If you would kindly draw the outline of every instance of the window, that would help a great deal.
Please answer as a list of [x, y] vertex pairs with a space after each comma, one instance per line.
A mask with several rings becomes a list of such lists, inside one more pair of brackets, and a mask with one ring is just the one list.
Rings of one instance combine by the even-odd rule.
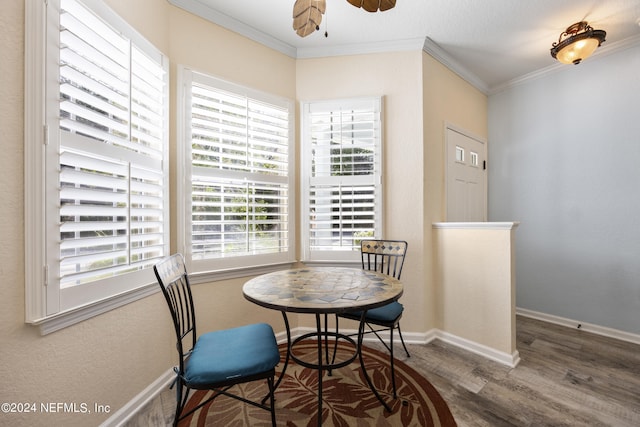
[[470, 164], [471, 166], [476, 167], [478, 166], [478, 162], [479, 156], [478, 158], [478, 153], [471, 151], [470, 152], [470, 158], [471, 156]]
[[280, 264], [294, 261], [295, 252], [294, 240], [293, 143], [293, 103], [289, 100], [262, 93], [184, 68], [180, 72], [180, 99], [184, 100], [184, 115], [178, 151], [183, 158], [180, 162], [184, 179], [180, 185], [179, 196], [181, 203], [179, 245], [193, 273], [229, 271], [233, 269]]
[[381, 98], [368, 98], [320, 102], [304, 103], [302, 107], [303, 113], [303, 164], [301, 173], [303, 193], [303, 261], [359, 261], [359, 243], [364, 238], [381, 237], [382, 212], [381, 109]]
[[[27, 6], [28, 31], [49, 35], [39, 46], [36, 37], [26, 39], [28, 46], [41, 54], [27, 59], [27, 71], [35, 78], [41, 75], [45, 85], [26, 94], [26, 116], [27, 190], [34, 194], [27, 202], [27, 222], [40, 231], [27, 236], [27, 319], [34, 322], [117, 296], [155, 283], [151, 266], [168, 253], [168, 134], [167, 129], [168, 95], [168, 60], [100, 1], [56, 0]], [[44, 17], [45, 27], [38, 26], [38, 16]], [[37, 104], [44, 105], [44, 112], [39, 114]]]

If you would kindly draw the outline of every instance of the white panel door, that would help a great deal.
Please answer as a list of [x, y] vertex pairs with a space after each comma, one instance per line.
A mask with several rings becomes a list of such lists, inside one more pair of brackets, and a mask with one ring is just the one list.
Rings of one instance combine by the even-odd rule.
[[446, 132], [447, 156], [447, 221], [454, 222], [479, 222], [486, 221], [486, 201], [487, 197], [486, 186], [486, 146], [484, 142], [466, 135], [460, 131], [447, 127]]

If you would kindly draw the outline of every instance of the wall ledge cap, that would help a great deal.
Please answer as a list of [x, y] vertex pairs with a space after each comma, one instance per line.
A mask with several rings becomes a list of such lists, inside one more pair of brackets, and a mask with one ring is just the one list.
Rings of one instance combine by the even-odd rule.
[[512, 222], [441, 222], [433, 223], [432, 226], [433, 229], [475, 229], [480, 230], [484, 229], [497, 230], [514, 230], [519, 226], [520, 222], [518, 221], [514, 221]]

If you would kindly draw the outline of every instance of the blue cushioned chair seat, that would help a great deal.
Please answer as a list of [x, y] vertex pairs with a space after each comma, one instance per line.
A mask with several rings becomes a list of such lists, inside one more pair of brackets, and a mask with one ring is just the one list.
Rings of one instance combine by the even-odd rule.
[[250, 376], [271, 370], [280, 362], [280, 356], [274, 334], [270, 324], [260, 323], [225, 330], [209, 332], [200, 336], [190, 356], [186, 366], [184, 375], [186, 383], [192, 388], [205, 387], [210, 384], [227, 381], [231, 379]]
[[[403, 305], [396, 301], [395, 301], [384, 306], [367, 311], [366, 318], [368, 320], [374, 321], [389, 322], [393, 322], [402, 314], [403, 310]], [[361, 312], [354, 313], [349, 313], [349, 315], [354, 315], [360, 318]]]

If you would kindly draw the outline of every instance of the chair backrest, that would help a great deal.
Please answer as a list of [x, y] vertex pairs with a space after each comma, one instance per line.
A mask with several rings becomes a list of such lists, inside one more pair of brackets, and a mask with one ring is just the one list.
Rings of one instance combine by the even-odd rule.
[[398, 240], [363, 240], [361, 243], [362, 268], [366, 270], [373, 270], [393, 277], [399, 279], [401, 275], [408, 244], [406, 241]]
[[190, 287], [189, 280], [183, 258], [181, 254], [175, 254], [168, 257], [154, 265], [154, 271], [161, 289], [164, 295], [170, 310], [175, 330], [177, 342], [176, 346], [180, 356], [180, 373], [184, 372], [184, 358], [189, 355], [193, 348], [197, 339], [195, 315], [192, 293]]

